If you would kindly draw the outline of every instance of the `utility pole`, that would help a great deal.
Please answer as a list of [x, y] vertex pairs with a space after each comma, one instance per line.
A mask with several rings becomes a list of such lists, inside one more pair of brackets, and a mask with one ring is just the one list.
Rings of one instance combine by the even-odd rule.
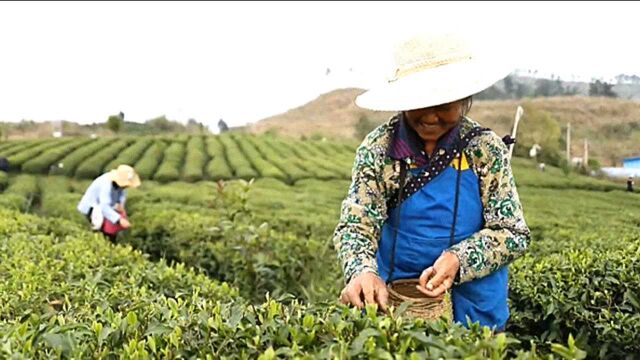
[[567, 142], [566, 146], [566, 150], [568, 165], [571, 166], [571, 156], [570, 152], [571, 146], [571, 132], [570, 134], [571, 128], [571, 124], [569, 123], [568, 122], [567, 127], [566, 138]]
[[588, 141], [585, 137], [584, 142], [584, 148], [583, 163], [585, 168], [588, 168]]

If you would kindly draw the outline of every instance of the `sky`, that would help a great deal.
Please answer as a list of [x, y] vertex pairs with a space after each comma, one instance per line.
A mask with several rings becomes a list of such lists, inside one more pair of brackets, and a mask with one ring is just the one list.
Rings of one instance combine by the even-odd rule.
[[393, 46], [412, 34], [432, 30], [449, 30], [472, 34], [488, 48], [509, 56], [513, 69], [532, 69], [570, 79], [610, 78], [621, 73], [640, 75], [640, 50], [638, 46], [640, 3], [586, 2], [503, 3], [499, 2], [299, 2], [1, 2], [0, 7], [0, 121], [45, 120], [66, 120], [84, 123], [105, 122], [108, 116], [123, 111], [126, 120], [140, 122], [162, 115], [183, 122], [193, 118], [215, 128], [220, 118], [232, 126], [239, 126], [281, 113], [310, 101], [321, 94], [338, 88], [353, 87], [370, 88], [391, 72]]

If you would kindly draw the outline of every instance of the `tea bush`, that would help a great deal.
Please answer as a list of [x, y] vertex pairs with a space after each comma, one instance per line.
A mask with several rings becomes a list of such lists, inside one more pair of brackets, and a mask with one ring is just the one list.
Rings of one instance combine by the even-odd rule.
[[163, 155], [167, 145], [164, 141], [156, 140], [145, 152], [141, 159], [136, 163], [134, 167], [136, 171], [143, 180], [152, 178], [163, 159]]
[[219, 136], [219, 139], [223, 147], [229, 165], [234, 173], [235, 177], [248, 180], [259, 177], [259, 175], [248, 160], [235, 141], [227, 134]]
[[116, 158], [111, 161], [104, 167], [103, 171], [106, 172], [116, 168], [120, 165], [124, 164], [132, 166], [138, 161], [153, 142], [153, 138], [145, 138], [138, 140], [130, 146], [118, 154]]
[[130, 139], [121, 139], [112, 143], [108, 146], [100, 150], [93, 155], [83, 161], [78, 167], [75, 173], [75, 177], [90, 179], [97, 177], [103, 174], [103, 170], [106, 164], [116, 158], [120, 152], [128, 146], [133, 141]]
[[57, 161], [63, 158], [74, 150], [87, 144], [91, 140], [85, 139], [77, 139], [70, 142], [63, 142], [54, 147], [47, 150], [35, 157], [29, 159], [22, 164], [21, 169], [22, 171], [35, 174], [38, 173], [48, 173], [50, 169], [51, 165], [56, 165]]
[[153, 177], [156, 180], [160, 182], [166, 182], [178, 180], [180, 178], [181, 170], [183, 165], [185, 150], [185, 146], [183, 142], [173, 142], [165, 149], [163, 160]]
[[59, 174], [69, 176], [73, 176], [79, 165], [86, 159], [97, 153], [99, 151], [106, 147], [115, 140], [111, 139], [92, 139], [85, 145], [78, 148], [56, 162], [62, 166], [57, 166], [51, 174]]
[[226, 160], [225, 155], [224, 148], [218, 137], [208, 137], [206, 141], [206, 147], [207, 153], [210, 159], [206, 169], [206, 173], [209, 178], [213, 180], [217, 180], [224, 179], [224, 180], [233, 178], [233, 172]]
[[184, 180], [191, 182], [202, 180], [204, 177], [204, 169], [208, 159], [205, 150], [204, 138], [200, 136], [194, 136], [187, 142], [187, 151], [185, 160], [185, 164], [183, 176]]

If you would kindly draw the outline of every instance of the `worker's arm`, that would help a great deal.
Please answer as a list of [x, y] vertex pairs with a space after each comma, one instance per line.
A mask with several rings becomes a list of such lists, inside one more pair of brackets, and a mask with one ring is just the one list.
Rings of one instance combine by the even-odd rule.
[[126, 190], [122, 190], [120, 193], [118, 201], [118, 203], [116, 206], [116, 210], [119, 211], [124, 212], [126, 199]]
[[447, 249], [457, 256], [460, 264], [458, 281], [462, 283], [488, 275], [522, 255], [528, 247], [530, 240], [530, 231], [526, 224], [512, 171], [508, 148], [494, 132], [489, 132], [477, 137], [472, 143], [468, 152], [471, 156], [474, 169], [480, 180], [480, 190], [483, 207], [484, 227], [469, 238]]
[[111, 195], [111, 186], [106, 185], [100, 187], [99, 194], [99, 205], [103, 215], [106, 219], [115, 224], [119, 221], [120, 215], [113, 207]]
[[377, 275], [376, 252], [381, 229], [387, 215], [386, 202], [384, 196], [384, 181], [381, 170], [384, 165], [384, 156], [375, 150], [366, 139], [357, 151], [352, 171], [352, 182], [346, 198], [342, 203], [340, 221], [335, 230], [333, 237], [333, 241], [343, 268], [345, 282], [349, 282], [352, 278], [362, 273], [371, 272]]

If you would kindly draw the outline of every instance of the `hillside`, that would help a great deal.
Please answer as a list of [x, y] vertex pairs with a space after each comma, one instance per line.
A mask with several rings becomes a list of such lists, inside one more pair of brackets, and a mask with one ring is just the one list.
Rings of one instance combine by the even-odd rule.
[[[640, 151], [640, 102], [619, 99], [572, 96], [568, 97], [544, 97], [522, 100], [475, 100], [469, 116], [502, 135], [509, 133], [515, 110], [517, 105], [523, 105], [528, 112], [543, 111], [551, 115], [557, 125], [563, 132], [568, 122], [572, 123], [572, 155], [581, 157], [583, 150], [583, 142], [586, 137], [589, 141], [590, 157], [598, 160], [604, 165], [619, 165], [622, 158], [637, 155]], [[285, 113], [262, 120], [248, 127], [250, 132], [261, 133], [271, 130], [283, 135], [298, 137], [319, 134], [332, 138], [356, 139], [355, 125], [362, 115], [366, 116], [373, 124], [377, 124], [389, 118], [391, 113], [365, 111], [358, 108], [353, 101], [363, 90], [359, 89], [340, 89], [323, 95], [308, 103]], [[526, 110], [523, 120], [523, 129], [526, 130], [527, 112]], [[559, 143], [557, 147], [564, 149], [564, 143]]]
[[355, 88], [348, 88], [333, 91], [322, 95], [306, 104], [290, 110], [285, 113], [273, 116], [247, 126], [248, 131], [254, 133], [262, 133], [273, 130], [279, 134], [296, 137], [309, 136], [320, 134], [332, 138], [355, 138], [355, 124], [363, 115], [379, 124], [390, 117], [391, 113], [375, 112], [358, 108], [353, 101], [364, 90]]

